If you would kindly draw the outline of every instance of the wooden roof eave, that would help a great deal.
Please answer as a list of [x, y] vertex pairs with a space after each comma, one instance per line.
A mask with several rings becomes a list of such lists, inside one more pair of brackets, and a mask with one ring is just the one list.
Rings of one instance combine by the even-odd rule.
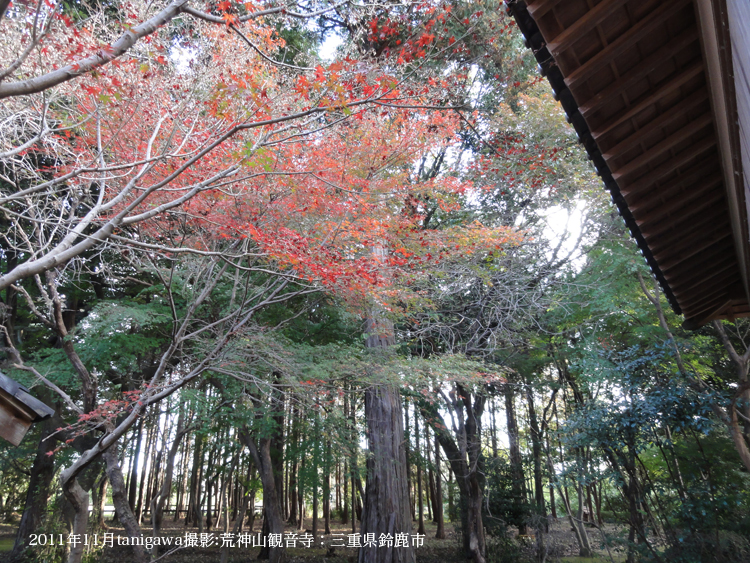
[[[746, 204], [738, 118], [737, 95], [733, 78], [734, 74], [728, 12], [726, 0], [693, 0], [696, 12], [703, 54], [709, 85], [709, 99], [712, 107], [715, 127], [719, 145], [720, 162], [725, 185], [733, 237], [745, 296], [750, 303], [750, 251], [747, 210]], [[701, 321], [694, 319], [689, 324]]]
[[[560, 0], [534, 0], [528, 8], [524, 0], [506, 0], [507, 12], [514, 17], [537, 61], [542, 74], [548, 78], [556, 97], [562, 105], [631, 233], [675, 312], [683, 313], [680, 301], [685, 303], [685, 327], [696, 328], [714, 319], [727, 318], [750, 311], [750, 248], [748, 232], [748, 215], [742, 157], [746, 156], [745, 164], [750, 170], [750, 110], [742, 138], [738, 124], [738, 105], [735, 89], [744, 87], [733, 80], [732, 53], [728, 20], [727, 0], [677, 0], [665, 1], [577, 68], [566, 66], [571, 72], [565, 76], [552, 55], [565, 56], [581, 34], [591, 32], [612, 13], [627, 4], [627, 0], [605, 0], [592, 7], [571, 24], [552, 32], [547, 45], [537, 22], [552, 10], [562, 10]], [[721, 178], [723, 187], [716, 186], [717, 191], [724, 194], [726, 203], [711, 208], [714, 215], [723, 206], [726, 235], [717, 237], [732, 242], [717, 259], [725, 261], [736, 255], [736, 266], [741, 282], [732, 289], [711, 289], [711, 296], [702, 294], [700, 282], [687, 299], [675, 295], [662, 267], [673, 270], [678, 263], [699, 253], [681, 251], [675, 256], [664, 255], [663, 241], [677, 236], [674, 232], [654, 242], [662, 249], [652, 249], [641, 227], [672, 212], [673, 206], [665, 210], [642, 209], [667, 195], [654, 190], [655, 175], [678, 169], [689, 174], [668, 182], [664, 187], [692, 182], [696, 169], [692, 160], [713, 158], [713, 172], [702, 183]], [[598, 118], [597, 131], [591, 131], [587, 121], [594, 113], [592, 104], [603, 104], [613, 87], [611, 83], [579, 106], [569, 88], [581, 88], [598, 68], [602, 68], [657, 28], [662, 20], [681, 11], [693, 11], [699, 25], [687, 28], [661, 49], [662, 54], [677, 52], [694, 37], [700, 41], [700, 54], [696, 60], [621, 114], [616, 114], [603, 123]], [[608, 154], [603, 156], [596, 141], [652, 104], [674, 92], [703, 72], [708, 86], [683, 100], [679, 107], [675, 107], [615, 146], [609, 141]], [[654, 151], [626, 164], [618, 164], [618, 156], [638, 145], [644, 138], [700, 105], [708, 96], [710, 119], [706, 116], [691, 119], [681, 132], [665, 139]], [[632, 68], [617, 81], [629, 86], [658, 66], [658, 56], [651, 55], [640, 62], [649, 68]], [[642, 179], [620, 185], [617, 179], [638, 169], [646, 171]], [[750, 23], [740, 23], [743, 45], [750, 45]], [[707, 124], [714, 132], [699, 141], [692, 135]], [[638, 209], [636, 222], [625, 198]], [[659, 151], [672, 160], [660, 165]], [[687, 146], [680, 139], [693, 138], [695, 144]], [[750, 109], [749, 90], [742, 99]], [[649, 171], [644, 167], [652, 161], [657, 168]], [[747, 69], [750, 69], [750, 55], [746, 54]], [[610, 163], [620, 168], [614, 175]], [[672, 148], [683, 147], [678, 156]], [[712, 145], [717, 156], [709, 157]], [[743, 297], [736, 294], [741, 284]], [[675, 288], [682, 284], [677, 278]]]
[[[538, 63], [541, 74], [548, 79], [553, 90], [554, 96], [561, 104], [577, 134], [579, 141], [587, 151], [591, 160], [611, 195], [613, 202], [662, 289], [673, 310], [678, 314], [682, 314], [682, 310], [632, 214], [608, 165], [604, 158], [588, 125], [584, 119], [574, 98], [566, 83], [563, 75], [556, 63], [534, 19], [529, 12], [524, 0], [505, 0], [507, 13], [513, 16], [525, 39], [526, 46], [531, 49]], [[555, 5], [550, 2], [545, 4]]]

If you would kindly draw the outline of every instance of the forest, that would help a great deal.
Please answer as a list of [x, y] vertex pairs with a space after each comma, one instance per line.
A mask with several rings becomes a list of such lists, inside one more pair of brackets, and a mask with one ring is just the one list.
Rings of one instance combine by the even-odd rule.
[[505, 2], [497, 0], [376, 1], [296, 0], [3, 0], [0, 7], [0, 379], [18, 383], [53, 413], [33, 424], [18, 445], [0, 439], [0, 561], [48, 563], [238, 561], [397, 563], [750, 562], [750, 322], [742, 318], [712, 321], [692, 331], [683, 324], [632, 238]]

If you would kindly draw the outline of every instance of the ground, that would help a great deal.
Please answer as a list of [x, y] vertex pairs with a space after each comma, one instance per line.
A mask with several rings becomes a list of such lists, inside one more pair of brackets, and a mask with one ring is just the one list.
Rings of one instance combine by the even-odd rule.
[[[589, 535], [592, 545], [597, 549], [598, 557], [593, 559], [577, 557], [577, 545], [567, 520], [559, 519], [551, 524], [550, 534], [545, 536], [549, 555], [549, 563], [591, 563], [607, 561], [617, 563], [624, 561], [623, 551], [611, 543], [612, 560], [608, 555], [600, 533], [595, 529], [589, 529]], [[446, 524], [447, 540], [434, 540], [436, 528], [430, 523], [426, 528], [426, 535], [423, 546], [416, 548], [417, 563], [465, 563], [466, 559], [461, 555], [459, 540], [452, 524]], [[288, 549], [288, 563], [354, 563], [356, 559], [356, 548], [334, 548], [332, 553], [321, 547], [299, 547]], [[162, 561], [176, 563], [219, 563], [221, 547], [184, 547]], [[100, 550], [100, 555], [94, 559], [100, 563], [121, 563], [130, 559], [131, 547], [114, 545]], [[0, 562], [4, 561], [1, 553], [7, 551], [12, 547], [16, 529], [15, 525], [0, 524]], [[259, 550], [255, 548], [235, 548], [230, 550], [228, 561], [232, 563], [255, 561]], [[180, 523], [175, 524], [169, 516], [165, 524], [164, 535], [184, 538], [186, 533], [198, 533], [196, 528], [186, 528]], [[351, 526], [335, 523], [332, 527], [332, 533], [351, 534]], [[110, 525], [107, 531], [124, 537], [124, 531], [115, 525]], [[614, 526], [606, 526], [607, 535], [616, 535], [618, 531]], [[530, 537], [522, 539], [521, 543], [527, 542], [529, 550], [534, 539]], [[223, 529], [213, 530], [220, 546], [219, 534]], [[324, 541], [328, 545], [333, 537], [325, 536]], [[255, 531], [259, 529], [259, 522], [256, 522]], [[308, 531], [312, 524], [307, 523]]]

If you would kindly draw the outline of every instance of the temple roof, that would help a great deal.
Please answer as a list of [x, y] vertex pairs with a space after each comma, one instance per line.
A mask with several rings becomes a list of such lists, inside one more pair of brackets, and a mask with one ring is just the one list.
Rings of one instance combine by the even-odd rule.
[[698, 327], [713, 319], [750, 315], [750, 256], [743, 151], [746, 147], [742, 125], [749, 123], [743, 109], [750, 101], [747, 80], [735, 82], [734, 67], [750, 69], [750, 53], [733, 54], [732, 47], [750, 39], [750, 16], [732, 24], [729, 12], [748, 8], [727, 5], [723, 0], [518, 0], [506, 3], [567, 115], [674, 310], [685, 315], [687, 327]]

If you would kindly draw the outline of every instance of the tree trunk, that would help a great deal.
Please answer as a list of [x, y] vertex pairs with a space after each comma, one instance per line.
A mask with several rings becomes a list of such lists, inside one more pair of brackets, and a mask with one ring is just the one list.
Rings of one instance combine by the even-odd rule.
[[456, 384], [449, 406], [455, 411], [455, 419], [458, 425], [456, 429], [456, 441], [448, 432], [448, 428], [436, 406], [424, 402], [420, 403], [423, 419], [429, 422], [443, 450], [456, 478], [461, 500], [460, 504], [463, 536], [463, 546], [467, 557], [472, 559], [477, 563], [485, 563], [485, 553], [486, 547], [482, 514], [483, 488], [484, 484], [481, 454], [481, 416], [484, 409], [485, 396], [477, 394], [472, 403], [472, 394], [460, 384]]
[[313, 537], [318, 538], [318, 527], [319, 499], [319, 489], [317, 481], [317, 467], [315, 467], [316, 473], [314, 480], [313, 487], [313, 494], [312, 517], [312, 524], [311, 528]]
[[[302, 479], [298, 479], [297, 501], [298, 505], [298, 518], [297, 529], [300, 531], [304, 530], [304, 518], [305, 514], [304, 497], [304, 485]], [[300, 468], [300, 473], [304, 476], [305, 463], [307, 459], [303, 458]]]
[[[116, 451], [116, 446], [113, 445], [101, 455], [106, 463], [107, 473], [111, 486], [113, 502], [119, 521], [123, 524], [127, 536], [131, 538], [141, 538], [142, 534], [137, 520], [130, 509], [127, 499], [125, 485]], [[147, 555], [141, 541], [141, 545], [133, 545], [134, 561], [143, 562], [147, 561]]]
[[201, 436], [196, 436], [195, 442], [193, 448], [193, 460], [190, 481], [190, 486], [185, 523], [185, 527], [191, 524], [198, 525], [199, 518], [202, 524], [202, 518], [199, 514], [200, 497], [200, 478], [201, 468], [203, 461], [203, 450], [204, 438]]
[[341, 514], [341, 524], [348, 524], [349, 514], [349, 486], [348, 488], [349, 482], [348, 464], [345, 460], [344, 462], [342, 479], [343, 481], [343, 506]]
[[[296, 455], [290, 465], [287, 493], [289, 500], [289, 516], [287, 520], [288, 524], [296, 524], [298, 518], [297, 509], [298, 505], [297, 498], [297, 478], [298, 460]], [[291, 448], [297, 448], [299, 440], [299, 411], [297, 406], [293, 406], [291, 423], [292, 427], [291, 436]]]
[[418, 511], [418, 534], [425, 534], [424, 519], [424, 503], [422, 481], [422, 468], [419, 460], [420, 454], [420, 431], [418, 418], [415, 413], [414, 421], [415, 433], [415, 449], [418, 459], [416, 464], [417, 478]]
[[330, 479], [331, 455], [331, 443], [329, 440], [326, 446], [325, 475], [323, 485], [323, 494], [324, 492], [323, 500], [324, 522], [324, 535], [331, 535], [330, 524], [330, 519], [331, 505], [330, 498], [331, 494]]
[[404, 419], [405, 431], [404, 435], [405, 447], [406, 472], [407, 482], [407, 492], [409, 496], [409, 508], [412, 521], [416, 521], [415, 503], [412, 493], [412, 481], [411, 444], [410, 421], [408, 400], [404, 399]]
[[[511, 472], [513, 496], [520, 502], [526, 503], [525, 481], [520, 450], [517, 421], [515, 412], [514, 397], [514, 390], [512, 384], [507, 384], [504, 389], [508, 433], [510, 449], [509, 454], [511, 468]], [[525, 523], [520, 523], [518, 527], [519, 535], [527, 535], [527, 527]]]
[[[63, 491], [67, 499], [73, 507], [74, 517], [71, 533], [83, 538], [87, 530], [88, 516], [89, 496], [87, 492], [82, 488], [77, 479], [74, 478], [66, 482], [63, 482]], [[81, 563], [84, 549], [83, 541], [77, 544], [72, 546], [68, 554], [68, 563]]]
[[[154, 538], [159, 537], [161, 527], [163, 520], [164, 507], [171, 494], [172, 482], [174, 466], [174, 462], [182, 440], [186, 433], [184, 426], [184, 409], [180, 408], [177, 424], [176, 434], [167, 456], [164, 479], [159, 494], [153, 498], [151, 510], [152, 534]], [[155, 558], [158, 554], [158, 544], [155, 543], [152, 554]]]
[[146, 482], [147, 471], [146, 470], [149, 465], [149, 461], [152, 456], [151, 448], [155, 440], [156, 429], [151, 420], [147, 432], [147, 437], [144, 460], [140, 477], [140, 482], [138, 488], [138, 495], [135, 512], [136, 517], [138, 522], [141, 522], [143, 510], [143, 506], [144, 490]]
[[56, 423], [53, 419], [48, 419], [41, 423], [41, 434], [37, 449], [37, 453], [32, 466], [26, 496], [25, 506], [14, 545], [9, 558], [9, 562], [21, 561], [23, 553], [31, 534], [37, 531], [41, 525], [47, 506], [55, 471], [54, 465], [56, 441], [50, 437], [54, 430]]
[[107, 526], [105, 522], [105, 515], [106, 495], [108, 483], [108, 479], [106, 471], [101, 477], [99, 482], [95, 490], [96, 492], [94, 506], [94, 514], [95, 520], [94, 525], [97, 530], [106, 530]]
[[436, 435], [434, 441], [435, 465], [435, 474], [436, 508], [436, 516], [437, 526], [436, 539], [445, 539], [444, 519], [443, 508], [442, 479], [441, 475], [439, 441]]
[[[260, 438], [256, 443], [247, 430], [240, 430], [239, 436], [243, 444], [247, 447], [251, 454], [259, 473], [263, 489], [264, 515], [264, 534], [284, 534], [284, 523], [281, 511], [280, 500], [276, 487], [276, 481], [271, 450], [272, 437]], [[271, 548], [267, 546], [260, 551], [259, 559], [267, 559], [272, 563], [284, 563], [286, 559], [286, 550], [283, 545]]]
[[529, 414], [529, 426], [532, 444], [534, 492], [537, 515], [543, 518], [543, 524], [542, 528], [545, 533], [549, 531], [545, 501], [542, 464], [543, 460], [542, 442], [543, 436], [539, 426], [531, 387], [527, 385], [526, 390], [527, 403]]
[[185, 508], [184, 502], [189, 481], [189, 456], [191, 440], [190, 437], [183, 443], [180, 461], [181, 472], [180, 475], [180, 486], [177, 492], [177, 497], [175, 507], [175, 514], [173, 520], [175, 522], [179, 521], [180, 514]]
[[[383, 533], [394, 535], [400, 533], [412, 534], [411, 521], [408, 507], [409, 499], [407, 487], [405, 450], [403, 440], [403, 417], [400, 397], [396, 388], [389, 385], [373, 385], [365, 391], [365, 412], [368, 428], [369, 455], [367, 461], [367, 481], [361, 527], [361, 534], [375, 533], [377, 538]], [[414, 547], [408, 541], [408, 547], [363, 547], [359, 549], [358, 563], [415, 563]]]

